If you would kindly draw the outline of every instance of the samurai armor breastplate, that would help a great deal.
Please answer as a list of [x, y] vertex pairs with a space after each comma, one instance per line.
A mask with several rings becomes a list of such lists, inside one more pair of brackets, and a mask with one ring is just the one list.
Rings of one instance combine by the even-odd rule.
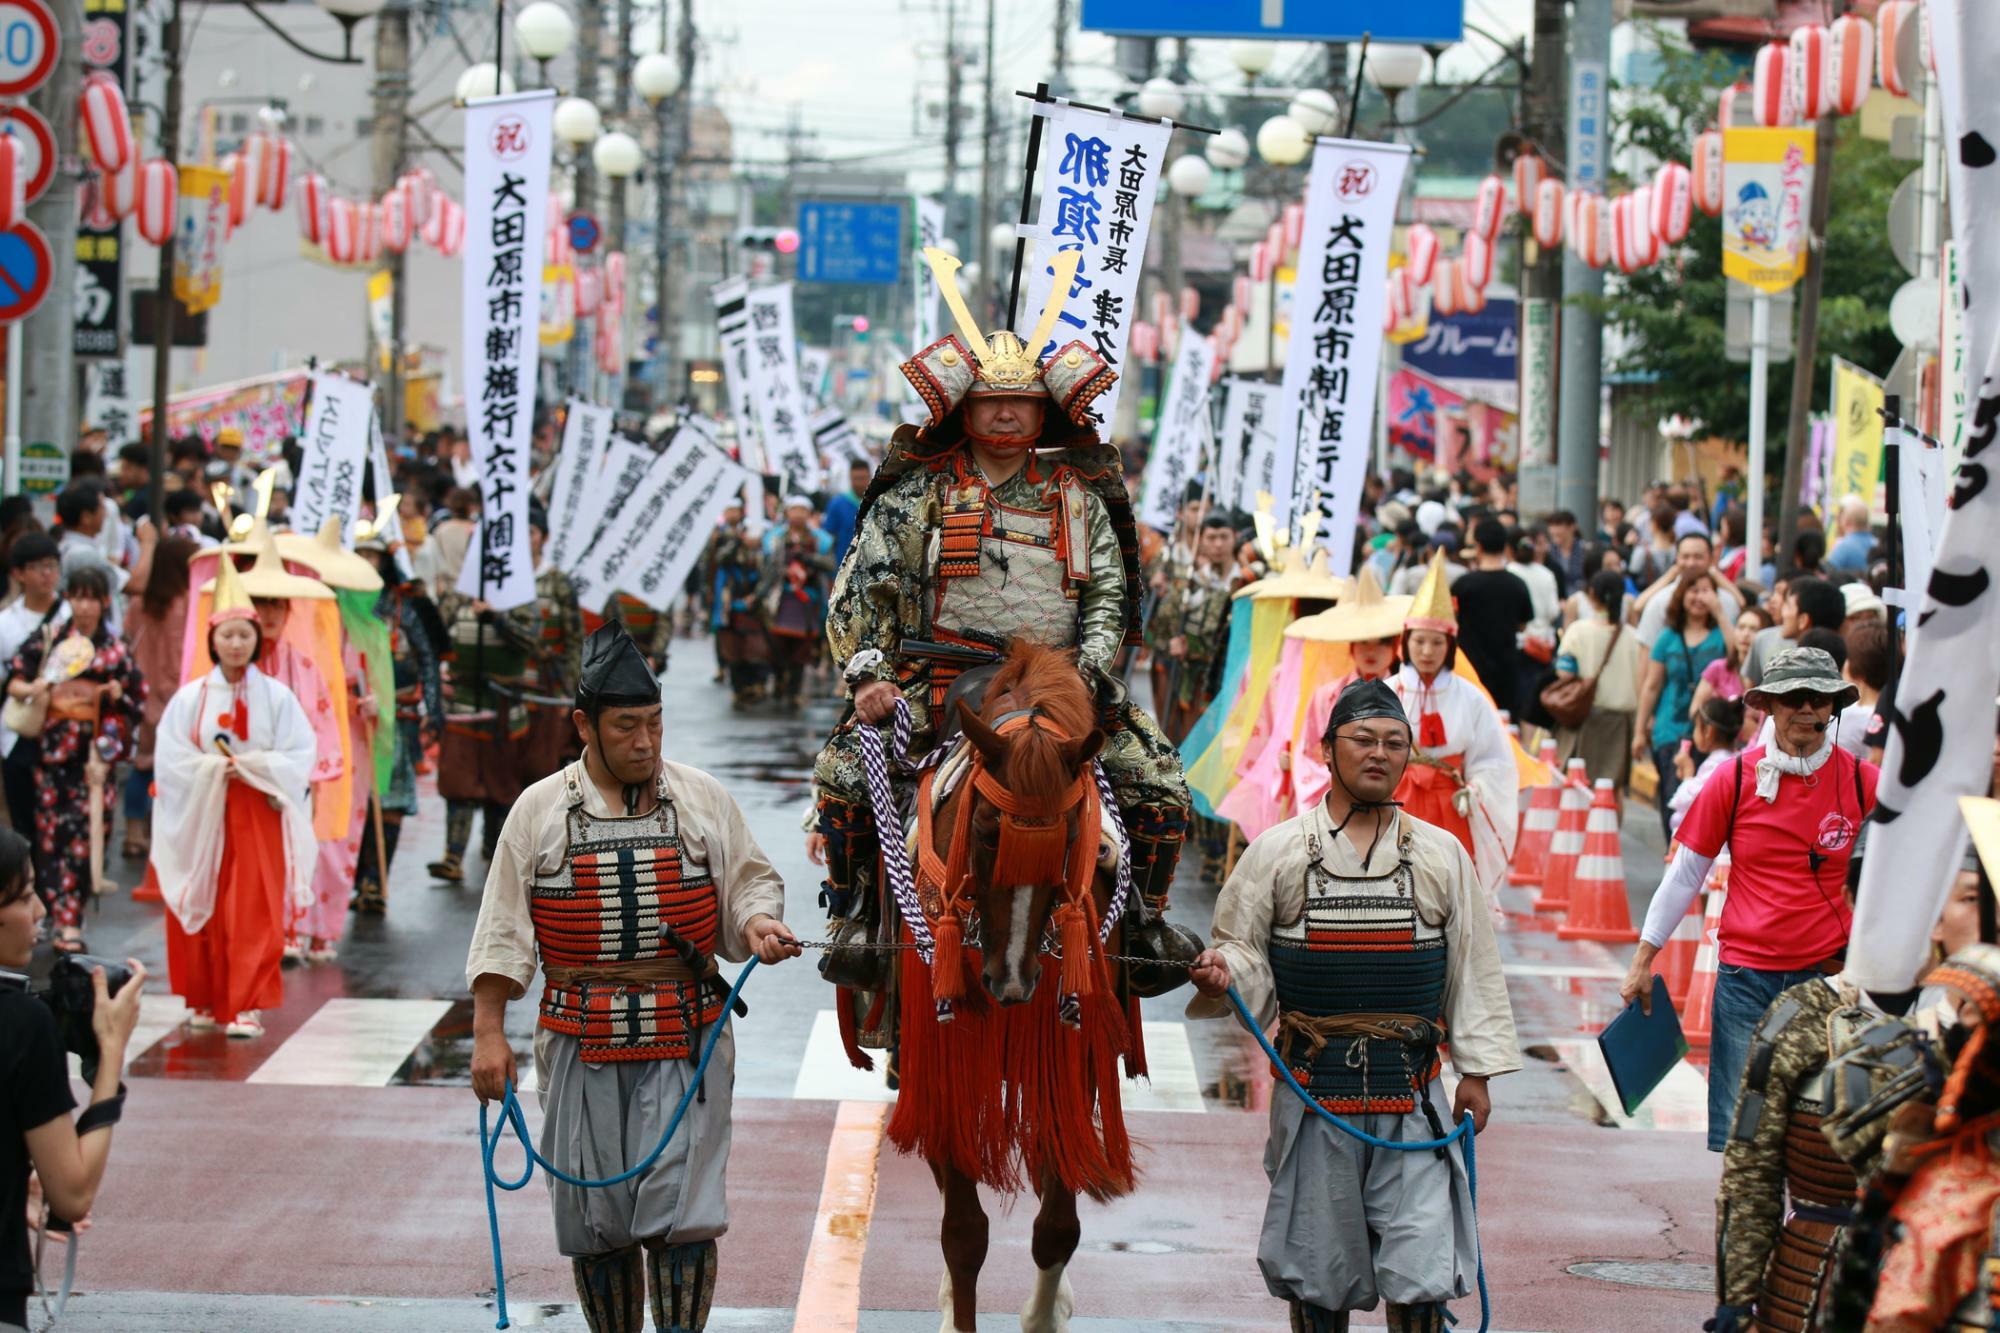
[[[686, 860], [675, 806], [663, 786], [656, 810], [641, 816], [598, 818], [583, 809], [582, 763], [571, 763], [563, 772], [569, 807], [566, 861], [558, 874], [532, 882], [530, 907], [538, 947], [544, 969], [588, 969], [651, 963], [670, 967], [682, 960], [665, 931], [693, 946], [705, 960], [712, 955], [718, 934], [720, 904], [707, 867]], [[697, 1032], [722, 1018], [724, 996], [697, 976], [679, 980], [643, 981], [580, 980], [568, 985], [545, 978], [538, 1023], [544, 1028], [579, 1038], [584, 1063], [689, 1058]]]
[[1830, 1259], [1841, 1230], [1851, 1222], [1858, 1184], [1853, 1168], [1833, 1151], [1820, 1126], [1827, 1110], [1828, 1077], [1824, 1067], [1795, 1087], [1783, 1140], [1783, 1164], [1789, 1208], [1758, 1292], [1756, 1328], [1774, 1333], [1806, 1333], [1831, 1278]]
[[1045, 492], [1050, 502], [1045, 508], [1019, 509], [999, 504], [983, 481], [975, 478], [944, 486], [932, 619], [935, 634], [1001, 646], [1016, 636], [1051, 647], [1067, 648], [1079, 641], [1079, 590], [1088, 577], [1087, 512], [1073, 487], [1052, 484]]
[[[1299, 922], [1274, 928], [1269, 950], [1281, 1023], [1279, 1048], [1294, 1076], [1321, 1106], [1337, 1114], [1408, 1113], [1423, 1104], [1423, 1091], [1441, 1069], [1438, 1047], [1443, 1035], [1442, 1003], [1447, 969], [1447, 945], [1441, 931], [1426, 924], [1417, 911], [1407, 843], [1398, 849], [1399, 859], [1386, 875], [1358, 878], [1339, 877], [1324, 868], [1316, 835], [1309, 833], [1305, 907]], [[1398, 1028], [1409, 1035], [1407, 1040], [1384, 1034]], [[1328, 1032], [1343, 1026], [1367, 1029]]]

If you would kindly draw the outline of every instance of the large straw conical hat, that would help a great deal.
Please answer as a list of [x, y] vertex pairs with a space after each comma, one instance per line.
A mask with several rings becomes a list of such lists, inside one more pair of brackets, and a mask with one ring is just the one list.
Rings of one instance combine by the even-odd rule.
[[[244, 543], [225, 543], [221, 549], [225, 561], [235, 552], [254, 550], [257, 558], [251, 568], [239, 574], [242, 585], [252, 599], [281, 600], [331, 600], [334, 594], [325, 584], [315, 579], [293, 574], [286, 570], [269, 528], [261, 528]], [[212, 590], [217, 582], [212, 579], [203, 585], [203, 591]]]
[[316, 538], [293, 532], [275, 534], [277, 551], [284, 559], [311, 568], [321, 582], [334, 589], [365, 592], [379, 592], [384, 585], [379, 571], [368, 559], [343, 548], [341, 540], [342, 520], [338, 515], [328, 515]]
[[218, 564], [216, 577], [207, 585], [213, 589], [211, 610], [207, 620], [211, 627], [233, 619], [255, 619], [255, 611], [252, 600], [231, 560], [223, 559]]
[[1262, 588], [1283, 573], [1295, 569], [1303, 572], [1306, 567], [1304, 553], [1299, 548], [1287, 547], [1278, 556], [1276, 561], [1277, 567], [1260, 579], [1248, 583], [1234, 591], [1232, 599], [1242, 599], [1256, 597]]
[[1455, 637], [1458, 632], [1454, 603], [1449, 589], [1444, 551], [1440, 550], [1435, 554], [1404, 621], [1405, 628], [1414, 630], [1423, 629], [1438, 631]]
[[1387, 597], [1372, 567], [1365, 565], [1349, 591], [1334, 608], [1294, 621], [1285, 631], [1285, 638], [1337, 643], [1369, 642], [1398, 636], [1414, 599], [1407, 596]]
[[1253, 596], [1255, 600], [1292, 599], [1336, 600], [1345, 592], [1348, 582], [1329, 574], [1327, 552], [1322, 548], [1314, 551], [1310, 564], [1301, 568], [1296, 562], [1277, 575], [1260, 582]]

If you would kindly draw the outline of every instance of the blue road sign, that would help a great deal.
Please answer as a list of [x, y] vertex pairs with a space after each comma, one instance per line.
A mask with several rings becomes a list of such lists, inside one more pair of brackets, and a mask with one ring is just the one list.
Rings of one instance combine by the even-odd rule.
[[1403, 346], [1403, 364], [1442, 380], [1482, 380], [1510, 382], [1516, 380], [1518, 363], [1517, 304], [1514, 300], [1494, 298], [1478, 314], [1458, 314], [1442, 318], [1433, 316], [1425, 337]]
[[593, 252], [601, 237], [601, 228], [597, 220], [589, 214], [577, 213], [571, 215], [568, 220], [571, 247], [578, 253], [587, 254]]
[[1120, 35], [1330, 41], [1357, 41], [1366, 33], [1372, 41], [1398, 43], [1451, 43], [1463, 40], [1463, 0], [1400, 0], [1387, 6], [1368, 0], [1083, 0], [1081, 27]]
[[903, 210], [899, 204], [834, 201], [802, 201], [799, 207], [798, 229], [800, 234], [798, 276], [801, 281], [856, 285], [869, 284], [893, 285], [899, 281], [906, 244]]
[[12, 324], [32, 313], [49, 294], [52, 270], [52, 253], [44, 235], [34, 223], [24, 221], [13, 228], [0, 233], [0, 324]]

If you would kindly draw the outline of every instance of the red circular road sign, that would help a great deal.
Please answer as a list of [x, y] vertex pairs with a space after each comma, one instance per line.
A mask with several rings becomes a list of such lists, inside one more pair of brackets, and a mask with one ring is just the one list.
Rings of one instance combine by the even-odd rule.
[[24, 222], [11, 229], [0, 232], [0, 324], [12, 324], [31, 314], [49, 294], [52, 270], [52, 251], [42, 231], [31, 222]]
[[59, 35], [54, 15], [46, 0], [0, 0], [0, 96], [18, 96], [30, 92], [47, 80], [54, 68], [60, 49]]
[[25, 202], [32, 204], [45, 193], [52, 181], [57, 158], [52, 127], [47, 119], [33, 108], [23, 105], [0, 106], [0, 128], [12, 133], [21, 141]]

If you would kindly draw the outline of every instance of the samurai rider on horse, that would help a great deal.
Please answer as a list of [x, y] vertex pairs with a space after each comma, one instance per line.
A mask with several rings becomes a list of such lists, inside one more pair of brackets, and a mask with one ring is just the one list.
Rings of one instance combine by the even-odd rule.
[[[871, 1068], [864, 1046], [898, 1051], [899, 1096], [887, 1137], [930, 1163], [944, 1199], [942, 1308], [949, 1328], [973, 1329], [986, 1228], [977, 1188], [1037, 1192], [1035, 1293], [1023, 1315], [1024, 1330], [1060, 1333], [1074, 1304], [1064, 1271], [1079, 1239], [1076, 1197], [1114, 1198], [1134, 1188], [1116, 1067], [1145, 1072], [1137, 1000], [1179, 986], [1201, 943], [1160, 920], [1190, 813], [1179, 757], [1152, 718], [1130, 703], [1114, 663], [1140, 630], [1136, 539], [1117, 452], [1098, 441], [1089, 405], [1116, 380], [1104, 357], [1078, 341], [1041, 356], [1072, 286], [1079, 255], [1059, 254], [1049, 299], [1030, 338], [980, 332], [956, 287], [957, 260], [935, 249], [924, 252], [959, 327], [902, 367], [931, 411], [922, 427], [904, 426], [862, 501], [856, 537], [836, 581], [826, 630], [854, 703], [815, 765], [833, 936], [837, 946], [822, 969], [841, 990], [841, 1030], [850, 1061]], [[917, 780], [914, 877], [903, 855], [904, 829], [878, 833], [874, 800], [891, 801], [884, 755], [872, 743], [906, 705], [909, 739], [897, 760], [931, 754], [939, 742], [964, 737]], [[1131, 881], [1113, 893], [1121, 829]]]
[[[887, 723], [899, 697], [909, 706], [912, 756], [926, 754], [957, 725], [945, 709], [947, 692], [974, 695], [1014, 639], [1073, 652], [1106, 736], [1099, 758], [1117, 802], [1130, 848], [1132, 888], [1124, 947], [1129, 955], [1190, 961], [1199, 943], [1160, 922], [1189, 818], [1189, 798], [1177, 752], [1151, 717], [1132, 703], [1113, 663], [1138, 638], [1141, 584], [1132, 514], [1117, 451], [1099, 440], [1089, 406], [1117, 377], [1101, 355], [1079, 340], [1037, 359], [1057, 321], [1077, 260], [1059, 254], [1049, 303], [1028, 341], [1004, 330], [982, 336], [956, 285], [957, 260], [939, 250], [925, 252], [958, 328], [903, 365], [904, 374], [931, 410], [924, 425], [901, 427], [862, 502], [857, 532], [833, 590], [826, 632], [852, 694], [853, 709], [817, 758], [819, 828], [827, 840], [826, 901], [837, 940], [889, 942], [897, 937], [879, 867], [879, 840], [867, 794], [857, 726]], [[891, 1044], [895, 1006], [875, 1004], [890, 979], [886, 953], [851, 950], [830, 957], [826, 977], [847, 990], [843, 1027], [851, 1059]], [[1119, 982], [1128, 994], [1157, 995], [1182, 983], [1184, 970], [1131, 965]]]

